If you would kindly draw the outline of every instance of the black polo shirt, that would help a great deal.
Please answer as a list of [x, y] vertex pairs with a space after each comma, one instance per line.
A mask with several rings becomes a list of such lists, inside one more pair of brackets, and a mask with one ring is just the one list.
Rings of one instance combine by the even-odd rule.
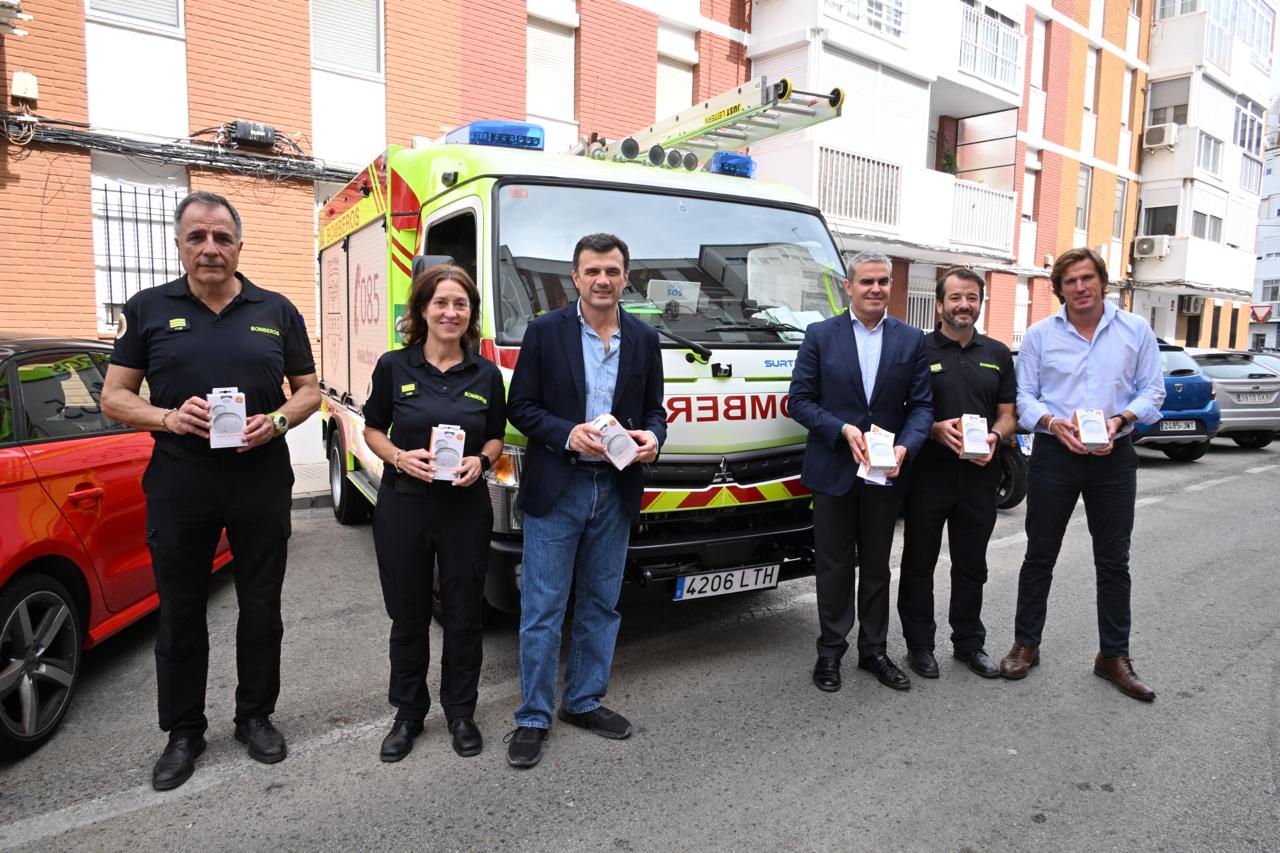
[[[1016, 380], [1011, 352], [1004, 344], [975, 332], [969, 344], [965, 348], [936, 329], [925, 337], [925, 352], [929, 365], [933, 396], [934, 420], [941, 421], [969, 414], [985, 416], [990, 431], [994, 426], [998, 403], [1014, 403], [1016, 399]], [[925, 445], [921, 454], [936, 459], [957, 459], [956, 454], [930, 438]]]
[[[441, 424], [457, 425], [465, 431], [464, 455], [478, 455], [487, 440], [504, 438], [506, 425], [505, 385], [498, 367], [469, 348], [464, 348], [464, 359], [443, 372], [425, 360], [422, 345], [413, 345], [386, 352], [379, 359], [372, 374], [370, 395], [363, 408], [366, 426], [385, 432], [396, 447], [405, 450], [427, 448], [432, 427]], [[385, 465], [383, 471], [384, 482], [393, 487], [401, 479], [409, 489], [427, 484], [396, 472], [393, 466]]]
[[[271, 413], [286, 402], [282, 386], [286, 376], [304, 376], [316, 371], [305, 323], [295, 306], [284, 296], [258, 287], [237, 272], [242, 291], [217, 315], [191, 292], [186, 275], [158, 287], [144, 289], [126, 302], [119, 323], [111, 363], [145, 371], [152, 404], [166, 409], [179, 407], [191, 396], [205, 397], [216, 387], [235, 386], [245, 393], [247, 415]], [[210, 449], [207, 437], [154, 432], [158, 446], [201, 455], [235, 453], [235, 448]]]

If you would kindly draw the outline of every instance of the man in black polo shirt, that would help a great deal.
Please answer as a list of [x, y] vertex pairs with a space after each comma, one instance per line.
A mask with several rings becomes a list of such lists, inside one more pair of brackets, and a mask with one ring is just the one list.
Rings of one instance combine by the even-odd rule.
[[[153, 432], [156, 447], [142, 482], [147, 501], [147, 535], [160, 603], [156, 654], [159, 721], [170, 740], [152, 771], [156, 790], [174, 789], [190, 778], [196, 757], [205, 749], [205, 694], [208, 664], [207, 600], [212, 561], [224, 527], [231, 547], [238, 606], [235, 734], [256, 760], [271, 764], [286, 757], [285, 741], [270, 721], [278, 694], [282, 625], [280, 603], [290, 526], [292, 470], [284, 433], [318, 410], [319, 389], [309, 340], [301, 315], [285, 296], [259, 288], [237, 271], [243, 233], [239, 214], [224, 197], [204, 191], [185, 196], [175, 211], [175, 243], [187, 274], [162, 286], [141, 291], [125, 303], [101, 400], [105, 413], [126, 424]], [[246, 410], [242, 448], [210, 449], [211, 410], [206, 398], [214, 388], [236, 387], [244, 395]], [[144, 378], [150, 387], [150, 403], [138, 395]], [[286, 402], [281, 385], [286, 378], [293, 393]]]
[[[940, 672], [933, 653], [936, 629], [933, 610], [933, 574], [941, 546], [943, 525], [947, 525], [950, 550], [952, 587], [949, 615], [954, 655], [981, 677], [996, 678], [1000, 671], [984, 651], [985, 630], [980, 615], [983, 587], [987, 577], [986, 548], [995, 524], [999, 466], [991, 463], [999, 443], [1015, 431], [1016, 378], [1009, 348], [974, 331], [984, 298], [984, 279], [966, 267], [954, 267], [942, 272], [935, 290], [940, 322], [933, 333], [926, 335], [926, 351], [932, 383], [935, 422], [919, 457], [912, 464], [904, 518], [904, 545], [898, 603], [911, 668], [922, 677], [937, 678]], [[979, 459], [960, 459], [963, 438], [959, 419], [966, 414], [985, 417], [989, 431], [985, 437], [988, 453]]]

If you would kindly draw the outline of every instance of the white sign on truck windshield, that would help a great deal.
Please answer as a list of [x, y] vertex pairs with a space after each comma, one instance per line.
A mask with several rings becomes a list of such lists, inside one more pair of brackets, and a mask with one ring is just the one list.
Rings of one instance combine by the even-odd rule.
[[571, 302], [577, 295], [571, 279], [572, 248], [585, 229], [619, 235], [630, 247], [628, 284], [622, 296], [623, 307], [644, 321], [690, 339], [706, 343], [769, 346], [798, 342], [806, 325], [844, 309], [843, 263], [820, 217], [810, 212], [766, 206], [749, 200], [711, 199], [573, 186], [507, 185], [499, 189], [499, 260], [501, 289], [498, 327], [505, 343], [515, 343], [529, 318]]

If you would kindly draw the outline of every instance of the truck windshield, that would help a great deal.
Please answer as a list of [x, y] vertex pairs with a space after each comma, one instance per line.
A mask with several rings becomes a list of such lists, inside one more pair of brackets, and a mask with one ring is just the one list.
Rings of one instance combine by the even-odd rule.
[[499, 303], [496, 321], [499, 343], [518, 344], [530, 319], [578, 298], [570, 273], [574, 243], [586, 232], [613, 232], [627, 242], [631, 253], [628, 281], [621, 306], [639, 319], [693, 341], [716, 346], [761, 346], [798, 345], [808, 324], [831, 316], [845, 307], [842, 261], [821, 219], [816, 214], [736, 201], [585, 187], [509, 184], [499, 187]]

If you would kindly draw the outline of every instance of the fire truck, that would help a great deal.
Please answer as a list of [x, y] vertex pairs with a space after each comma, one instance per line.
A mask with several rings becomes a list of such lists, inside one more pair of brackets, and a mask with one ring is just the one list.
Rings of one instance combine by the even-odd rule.
[[[319, 225], [322, 419], [335, 517], [344, 525], [361, 522], [376, 501], [383, 464], [364, 443], [362, 408], [379, 355], [402, 344], [399, 329], [414, 272], [446, 258], [470, 272], [482, 294], [481, 354], [497, 364], [508, 382], [529, 321], [576, 298], [570, 266], [574, 243], [586, 233], [613, 232], [629, 243], [632, 260], [620, 307], [655, 328], [662, 340], [669, 436], [657, 461], [647, 466], [641, 516], [631, 532], [626, 579], [656, 594], [681, 601], [772, 586], [813, 572], [811, 497], [799, 481], [805, 433], [789, 416], [787, 394], [796, 352], [808, 325], [846, 310], [842, 257], [818, 209], [795, 189], [754, 180], [754, 161], [740, 150], [778, 134], [797, 131], [840, 115], [843, 92], [809, 93], [761, 77], [620, 140], [584, 142], [563, 155], [544, 152], [544, 131], [534, 123], [474, 121], [421, 148], [389, 147], [322, 207]], [[485, 597], [498, 610], [518, 611], [523, 520], [517, 503], [526, 438], [508, 425], [503, 456], [486, 477], [494, 515]]]

